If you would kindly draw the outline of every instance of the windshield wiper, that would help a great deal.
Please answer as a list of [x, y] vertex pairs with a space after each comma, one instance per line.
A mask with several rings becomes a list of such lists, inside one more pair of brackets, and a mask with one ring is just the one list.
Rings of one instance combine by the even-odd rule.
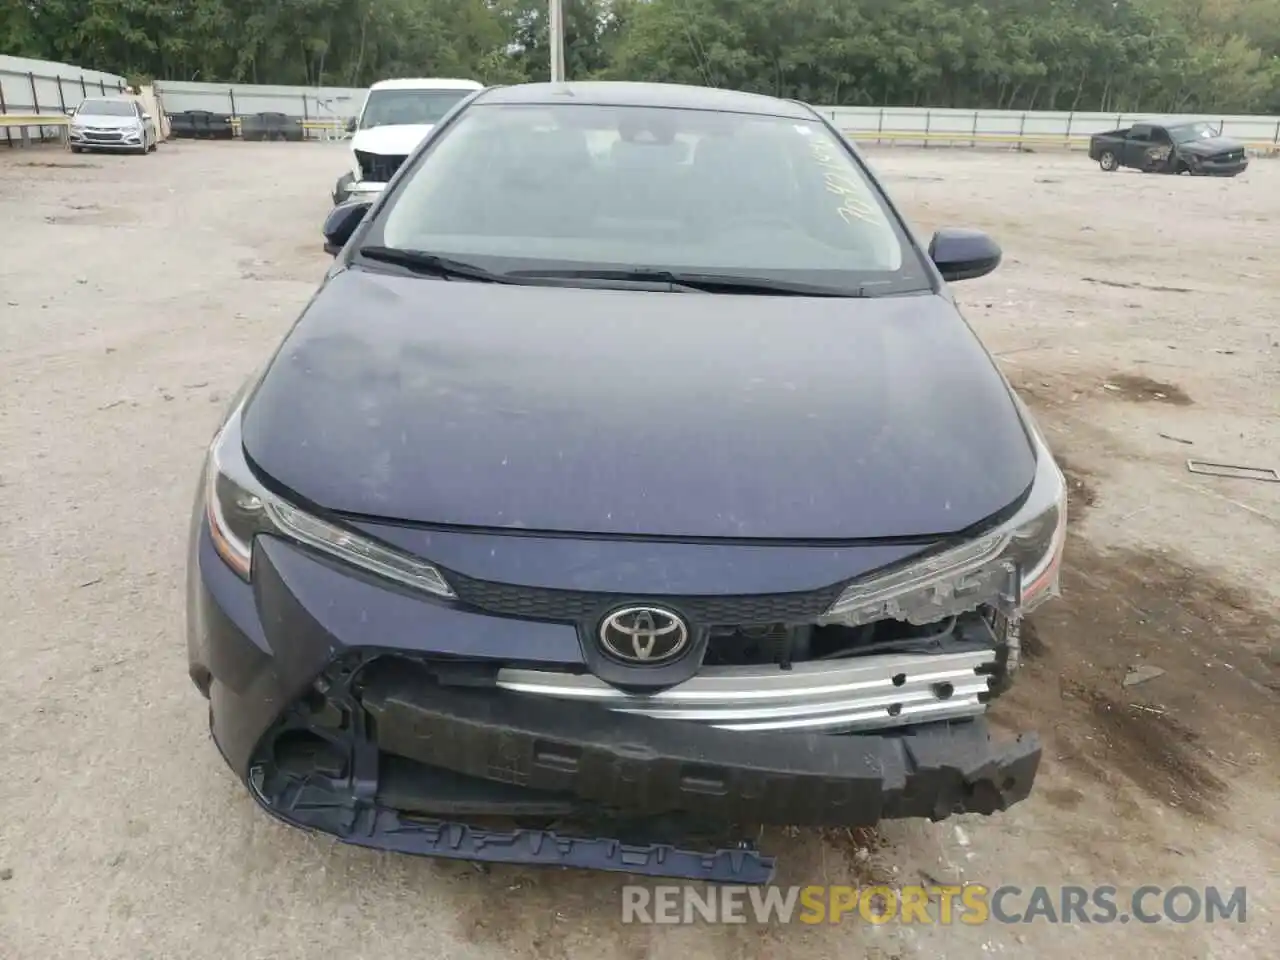
[[608, 282], [663, 284], [676, 288], [703, 292], [848, 298], [864, 298], [870, 296], [862, 285], [850, 288], [833, 287], [742, 275], [696, 273], [647, 268], [611, 269], [525, 270], [497, 273], [471, 263], [412, 249], [367, 245], [357, 251], [364, 257], [448, 278], [455, 277], [481, 282], [517, 284], [540, 280], [598, 280]]
[[414, 271], [431, 274], [447, 278], [461, 278], [479, 282], [514, 283], [519, 281], [509, 279], [505, 274], [496, 273], [474, 264], [417, 250], [366, 244], [358, 249], [359, 254], [369, 259], [405, 267]]
[[753, 277], [730, 274], [699, 273], [645, 268], [622, 269], [531, 270], [513, 271], [509, 276], [553, 279], [591, 279], [620, 282], [659, 283], [696, 291], [800, 296], [861, 298], [869, 296], [862, 285], [849, 288], [824, 286], [762, 277]]

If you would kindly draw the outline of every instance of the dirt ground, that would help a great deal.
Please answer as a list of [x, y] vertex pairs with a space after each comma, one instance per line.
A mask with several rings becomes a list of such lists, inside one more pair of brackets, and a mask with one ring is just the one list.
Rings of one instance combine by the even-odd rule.
[[[900, 882], [1248, 886], [1247, 924], [929, 927], [890, 925], [645, 927], [622, 924], [618, 877], [439, 863], [360, 851], [281, 827], [260, 812], [222, 764], [206, 734], [204, 704], [185, 676], [182, 585], [186, 521], [199, 461], [230, 394], [279, 339], [327, 266], [318, 235], [332, 180], [346, 162], [339, 145], [169, 143], [147, 158], [0, 150], [0, 811], [0, 957], [10, 960], [339, 957], [396, 960], [589, 957], [593, 959], [977, 958], [999, 953], [1053, 959], [1106, 954], [1174, 958], [1273, 956], [1280, 852], [1276, 734], [1280, 680], [1280, 484], [1191, 474], [1187, 458], [1280, 468], [1280, 162], [1261, 161], [1235, 181], [1102, 173], [1083, 156], [880, 148], [870, 158], [922, 235], [944, 224], [986, 228], [1007, 251], [999, 272], [954, 288], [969, 318], [1039, 416], [1072, 481], [1071, 534], [1064, 598], [1035, 618], [1024, 677], [994, 713], [1006, 727], [1037, 727], [1047, 746], [1033, 798], [998, 818], [886, 825], [877, 835], [766, 835], [783, 883]], [[1141, 664], [1165, 671], [1138, 686], [1121, 684]]]

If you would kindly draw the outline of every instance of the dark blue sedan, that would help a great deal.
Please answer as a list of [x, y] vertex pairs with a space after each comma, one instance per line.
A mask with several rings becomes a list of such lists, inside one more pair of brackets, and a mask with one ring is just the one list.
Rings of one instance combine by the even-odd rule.
[[1027, 796], [1040, 761], [1036, 736], [994, 737], [982, 715], [1017, 673], [1021, 618], [1057, 592], [1066, 520], [1064, 479], [1035, 424], [955, 307], [946, 284], [995, 270], [1000, 248], [976, 230], [940, 230], [926, 247], [915, 238], [862, 158], [821, 115], [799, 102], [677, 85], [573, 83], [489, 88], [462, 101], [403, 165], [379, 198], [334, 207], [323, 230], [335, 264], [276, 353], [236, 400], [208, 453], [192, 523], [189, 577], [189, 673], [209, 702], [213, 740], [259, 802], [282, 820], [362, 845], [422, 854], [748, 882], [767, 880], [773, 860], [748, 842], [762, 824], [867, 826], [881, 819], [998, 812]]

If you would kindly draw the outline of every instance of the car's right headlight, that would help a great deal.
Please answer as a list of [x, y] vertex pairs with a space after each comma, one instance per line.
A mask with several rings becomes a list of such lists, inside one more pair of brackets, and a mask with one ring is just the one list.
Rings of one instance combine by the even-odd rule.
[[240, 410], [238, 406], [210, 446], [206, 468], [206, 510], [214, 548], [222, 560], [243, 580], [250, 581], [255, 540], [261, 534], [276, 535], [315, 549], [351, 566], [439, 597], [452, 598], [456, 595], [435, 566], [303, 510], [267, 490], [252, 473], [242, 454], [239, 426]]
[[1061, 563], [1066, 536], [1067, 502], [1065, 480], [1032, 417], [1015, 397], [1036, 449], [1037, 468], [1030, 492], [1013, 516], [992, 531], [941, 552], [850, 584], [818, 622], [852, 627], [885, 619], [898, 619], [914, 624], [931, 623], [987, 605], [1016, 620], [1058, 594]]

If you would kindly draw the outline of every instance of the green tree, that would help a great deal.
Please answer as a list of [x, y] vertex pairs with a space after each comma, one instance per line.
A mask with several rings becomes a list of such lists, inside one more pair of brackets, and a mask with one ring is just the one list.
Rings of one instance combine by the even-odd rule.
[[[1164, 112], [1238, 113], [1280, 111], [1280, 0], [564, 0], [567, 74], [572, 79], [609, 78], [717, 85], [829, 104]], [[470, 76], [494, 84], [546, 79], [549, 62], [548, 0], [0, 0], [0, 50], [127, 74], [170, 79], [362, 86], [386, 76]]]

